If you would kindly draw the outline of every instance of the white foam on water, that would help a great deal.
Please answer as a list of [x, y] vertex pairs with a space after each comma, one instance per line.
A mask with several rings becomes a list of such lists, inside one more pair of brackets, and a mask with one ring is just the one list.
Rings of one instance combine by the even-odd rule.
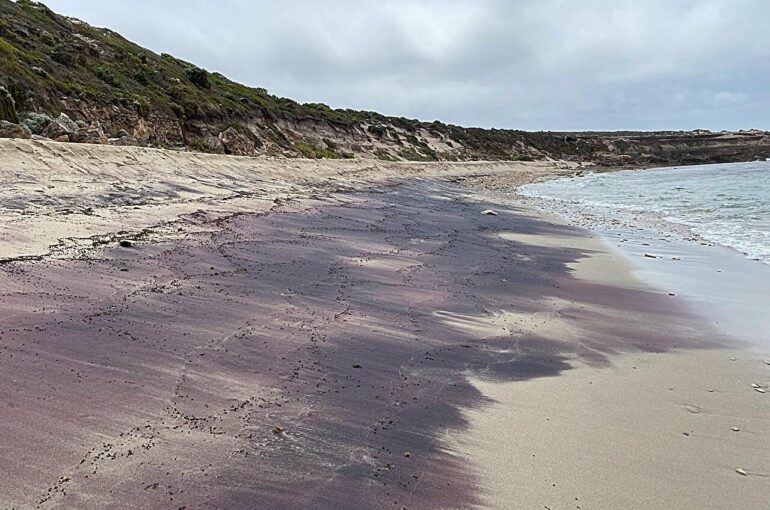
[[759, 161], [748, 163], [724, 164], [609, 173], [595, 173], [580, 177], [564, 178], [525, 186], [519, 189], [520, 194], [540, 201], [580, 224], [589, 223], [634, 229], [655, 229], [662, 233], [676, 233], [685, 238], [689, 235], [725, 246], [766, 264], [770, 264], [770, 162]]
[[748, 163], [605, 173], [562, 179], [526, 186], [518, 191], [537, 207], [564, 217], [572, 223], [600, 233], [612, 247], [629, 257], [639, 278], [673, 299], [683, 299], [706, 321], [724, 333], [765, 353], [770, 352], [770, 162]]

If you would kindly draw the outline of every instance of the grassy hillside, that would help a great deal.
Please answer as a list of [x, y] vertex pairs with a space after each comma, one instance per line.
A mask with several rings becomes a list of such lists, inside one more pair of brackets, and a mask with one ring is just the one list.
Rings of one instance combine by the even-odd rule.
[[[56, 14], [42, 4], [28, 0], [0, 0], [0, 119], [23, 124], [31, 131], [43, 135], [49, 119], [64, 113], [99, 136], [71, 136], [71, 140], [138, 144], [247, 155], [261, 154], [321, 158], [366, 157], [415, 160], [536, 159], [547, 157], [638, 164], [681, 158], [670, 154], [678, 142], [666, 145], [666, 155], [655, 154], [655, 134], [607, 134], [526, 133], [522, 131], [469, 128], [402, 118], [387, 117], [374, 112], [330, 108], [323, 104], [302, 104], [270, 94], [266, 89], [245, 86], [167, 54], [158, 55], [131, 42], [111, 30], [99, 28]], [[724, 158], [735, 160], [753, 157], [755, 148], [748, 152], [734, 147], [745, 145], [746, 139], [728, 141], [729, 150], [713, 149], [724, 144], [717, 139], [709, 141], [707, 153], [694, 155], [694, 161]], [[678, 148], [686, 151], [694, 144], [682, 141]], [[748, 143], [755, 146], [759, 139], [755, 136]]]
[[9, 0], [1, 0], [0, 5], [0, 71], [21, 111], [40, 109], [53, 112], [59, 109], [59, 97], [70, 96], [102, 104], [113, 104], [129, 107], [146, 114], [150, 109], [190, 119], [214, 116], [225, 119], [242, 117], [258, 111], [268, 118], [301, 117], [321, 118], [347, 123], [358, 121], [366, 113], [332, 110], [322, 105], [301, 105], [293, 101], [272, 96], [263, 89], [250, 88], [233, 82], [218, 74], [212, 74], [166, 54], [158, 55], [131, 42], [116, 33], [57, 15], [42, 4], [24, 0], [15, 3]]

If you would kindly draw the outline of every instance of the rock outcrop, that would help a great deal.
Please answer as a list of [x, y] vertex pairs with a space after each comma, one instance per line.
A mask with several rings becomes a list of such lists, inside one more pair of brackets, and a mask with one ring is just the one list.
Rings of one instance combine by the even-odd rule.
[[136, 137], [126, 134], [114, 138], [110, 138], [107, 142], [111, 145], [118, 146], [145, 146], [147, 145], [146, 141]]
[[51, 121], [43, 133], [44, 136], [53, 140], [63, 142], [75, 141], [74, 139], [80, 129], [77, 123], [64, 113], [61, 113], [58, 117]]
[[29, 139], [33, 136], [30, 132], [23, 127], [17, 124], [4, 120], [0, 120], [0, 138], [14, 138]]
[[256, 155], [255, 143], [250, 138], [233, 127], [229, 127], [229, 128], [221, 132], [218, 137], [221, 142], [225, 152], [227, 154], [243, 156], [252, 156]]
[[87, 127], [78, 129], [74, 134], [70, 135], [71, 141], [80, 143], [101, 144], [108, 144], [109, 141], [102, 128], [101, 124], [97, 121]]

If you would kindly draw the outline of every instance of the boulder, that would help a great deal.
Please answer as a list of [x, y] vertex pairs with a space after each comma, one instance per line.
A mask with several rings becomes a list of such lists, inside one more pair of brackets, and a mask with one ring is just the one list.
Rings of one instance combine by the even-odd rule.
[[107, 144], [109, 143], [108, 139], [103, 130], [101, 124], [97, 121], [86, 127], [80, 129], [75, 133], [70, 136], [71, 141], [80, 143], [99, 144]]
[[141, 146], [143, 147], [148, 145], [147, 141], [130, 135], [125, 135], [109, 139], [109, 144], [116, 146]]
[[222, 144], [226, 154], [245, 156], [251, 156], [255, 154], [255, 145], [253, 141], [234, 127], [230, 127], [220, 133], [218, 137]]
[[23, 127], [17, 124], [9, 122], [5, 120], [0, 120], [0, 138], [13, 138], [30, 139], [32, 135], [30, 132]]
[[65, 114], [63, 112], [49, 124], [43, 133], [43, 135], [56, 141], [71, 141], [76, 135], [80, 128], [75, 121]]

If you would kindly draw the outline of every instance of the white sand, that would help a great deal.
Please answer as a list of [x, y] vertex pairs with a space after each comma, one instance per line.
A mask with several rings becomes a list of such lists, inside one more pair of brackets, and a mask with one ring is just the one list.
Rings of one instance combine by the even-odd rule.
[[559, 162], [444, 163], [394, 163], [366, 160], [304, 160], [253, 158], [190, 153], [138, 147], [123, 147], [0, 139], [0, 259], [46, 255], [60, 255], [95, 236], [104, 236], [125, 230], [127, 236], [205, 209], [211, 214], [212, 207], [223, 214], [263, 207], [276, 198], [307, 197], [319, 191], [362, 189], [371, 183], [391, 178], [506, 174], [523, 182], [552, 175], [571, 174], [576, 165]]

